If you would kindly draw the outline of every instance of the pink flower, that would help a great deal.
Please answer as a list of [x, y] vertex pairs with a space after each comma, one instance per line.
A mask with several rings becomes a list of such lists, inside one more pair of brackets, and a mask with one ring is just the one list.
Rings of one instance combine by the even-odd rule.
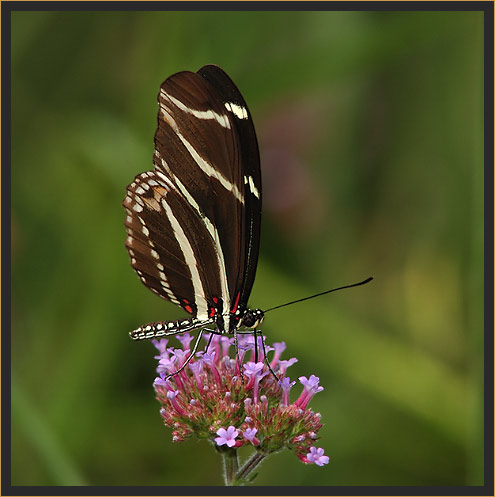
[[273, 344], [274, 348], [274, 355], [270, 364], [272, 368], [274, 368], [279, 360], [282, 353], [286, 348], [286, 346], [285, 342], [281, 342], [279, 343], [275, 343]]
[[246, 439], [251, 440], [253, 439], [257, 432], [257, 428], [249, 428], [244, 431], [243, 435]]
[[167, 347], [168, 341], [169, 340], [164, 338], [159, 340], [153, 339], [152, 342], [159, 352], [160, 356], [155, 356], [156, 359], [160, 359], [161, 354], [166, 354], [168, 358]]
[[305, 387], [303, 391], [300, 396], [295, 403], [296, 405], [302, 409], [306, 409], [309, 402], [314, 395], [324, 389], [322, 386], [318, 386], [319, 382], [319, 378], [311, 374], [309, 380], [304, 376], [299, 377], [300, 382]]
[[281, 381], [280, 385], [282, 389], [283, 393], [282, 398], [282, 404], [286, 406], [290, 405], [289, 404], [289, 392], [292, 387], [296, 383], [295, 381], [291, 382], [289, 377], [284, 377]]
[[244, 371], [246, 375], [250, 376], [254, 374], [256, 374], [263, 370], [264, 366], [264, 363], [260, 362], [256, 363], [252, 362], [247, 362], [249, 363], [244, 364]]
[[189, 350], [190, 348], [190, 344], [193, 339], [193, 336], [186, 332], [181, 335], [177, 335], [177, 339], [179, 340], [182, 345], [184, 350]]
[[[205, 341], [211, 340], [208, 349], [198, 352], [178, 375], [168, 376], [179, 368], [189, 356], [190, 336], [181, 337], [179, 348], [166, 347], [167, 343], [163, 340], [155, 344], [160, 353], [158, 370], [159, 375], [154, 384], [157, 399], [161, 405], [161, 414], [164, 424], [172, 430], [172, 441], [181, 442], [193, 436], [233, 450], [249, 444], [257, 448], [255, 454], [266, 456], [286, 448], [290, 450], [304, 463], [326, 464], [327, 457], [321, 451], [311, 450], [318, 438], [318, 433], [322, 426], [320, 414], [307, 407], [311, 397], [321, 389], [317, 376], [300, 377], [302, 392], [297, 400], [291, 403], [290, 395], [295, 383], [286, 375], [286, 371], [297, 359], [282, 360], [285, 344], [275, 344], [274, 348], [265, 345], [268, 357], [266, 362], [252, 362], [254, 342], [251, 337], [239, 336], [240, 353], [238, 358], [230, 345], [232, 340], [224, 336], [206, 334]], [[273, 376], [268, 369], [268, 361], [277, 377]], [[244, 355], [246, 348], [250, 353]]]
[[319, 466], [322, 466], [329, 463], [329, 457], [324, 455], [324, 449], [320, 448], [311, 447], [309, 452], [306, 456], [306, 457], [308, 461], [314, 463]]
[[256, 438], [257, 428], [247, 428], [243, 433], [243, 437], [254, 445], [258, 445], [260, 441]]
[[296, 358], [292, 358], [288, 360], [280, 360], [279, 363], [279, 370], [282, 376], [285, 375], [287, 368], [298, 362], [298, 359]]
[[229, 426], [226, 430], [223, 428], [218, 429], [216, 433], [219, 436], [215, 438], [215, 441], [218, 446], [225, 445], [229, 447], [233, 447], [236, 443], [235, 439], [239, 433], [237, 429], [233, 426]]

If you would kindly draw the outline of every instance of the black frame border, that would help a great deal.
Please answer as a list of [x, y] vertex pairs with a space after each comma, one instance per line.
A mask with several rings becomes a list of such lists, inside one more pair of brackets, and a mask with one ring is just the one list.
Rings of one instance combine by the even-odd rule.
[[[79, 1], [14, 1], [1, 1], [1, 67], [2, 71], [1, 94], [2, 103], [1, 116], [2, 129], [1, 170], [2, 289], [1, 348], [2, 371], [1, 384], [2, 417], [1, 421], [2, 441], [1, 495], [72, 495], [76, 496], [95, 495], [320, 495], [405, 495], [494, 495], [494, 317], [493, 313], [494, 301], [494, 88], [494, 3], [490, 1], [353, 1], [198, 1]], [[264, 486], [242, 487], [160, 487], [138, 486], [131, 487], [77, 486], [11, 486], [11, 339], [10, 335], [11, 283], [11, 189], [11, 79], [11, 13], [17, 11], [135, 11], [310, 11], [480, 11], [484, 12], [484, 250], [484, 418], [484, 486], [397, 486], [375, 487], [350, 486], [308, 487], [268, 487]]]

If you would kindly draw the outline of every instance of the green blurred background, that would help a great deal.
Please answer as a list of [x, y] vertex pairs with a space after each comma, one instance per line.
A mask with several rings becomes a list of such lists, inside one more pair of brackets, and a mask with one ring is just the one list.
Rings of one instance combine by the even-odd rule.
[[264, 213], [260, 260], [250, 305], [265, 308], [374, 275], [374, 283], [270, 313], [262, 327], [269, 343], [287, 341], [286, 357], [299, 358], [289, 376], [316, 374], [325, 388], [310, 405], [323, 416], [320, 445], [332, 459], [328, 467], [305, 466], [288, 450], [271, 457], [260, 469], [257, 485], [481, 485], [483, 478], [483, 13], [473, 12], [16, 12], [12, 13], [12, 483], [16, 485], [222, 485], [219, 456], [207, 442], [171, 443], [171, 431], [163, 427], [152, 387], [156, 352], [150, 343], [133, 343], [126, 333], [144, 322], [182, 317], [184, 313], [147, 290], [132, 271], [124, 245], [124, 211], [121, 205], [126, 186], [135, 175], [151, 168], [159, 84], [178, 70], [196, 70], [206, 63], [220, 64], [235, 80], [251, 108], [260, 144], [264, 184]]

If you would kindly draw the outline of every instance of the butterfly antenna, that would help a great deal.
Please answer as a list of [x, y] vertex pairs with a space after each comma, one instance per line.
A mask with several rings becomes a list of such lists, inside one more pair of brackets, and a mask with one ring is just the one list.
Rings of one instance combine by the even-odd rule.
[[373, 277], [370, 277], [360, 282], [348, 285], [343, 286], [326, 291], [319, 293], [283, 304], [264, 310], [264, 313], [290, 305], [307, 300], [323, 295], [340, 290], [354, 287], [366, 284], [373, 280]]

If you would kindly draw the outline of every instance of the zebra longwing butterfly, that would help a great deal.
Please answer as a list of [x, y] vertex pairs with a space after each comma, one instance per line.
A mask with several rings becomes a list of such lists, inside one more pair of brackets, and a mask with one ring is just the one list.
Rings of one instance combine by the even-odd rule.
[[159, 108], [157, 129], [154, 138], [155, 148], [152, 171], [139, 174], [129, 186], [123, 204], [126, 211], [127, 248], [132, 266], [143, 283], [157, 295], [181, 307], [192, 316], [186, 319], [146, 324], [129, 333], [134, 340], [152, 339], [200, 329], [191, 357], [197, 349], [203, 328], [213, 325], [215, 333], [237, 335], [242, 327], [254, 330], [262, 322], [265, 312], [337, 290], [367, 283], [371, 278], [356, 284], [341, 287], [265, 310], [250, 310], [247, 305], [255, 277], [259, 249], [262, 193], [259, 151], [251, 115], [239, 90], [227, 74], [217, 66], [207, 64], [196, 73], [185, 71], [172, 75], [162, 83], [158, 97]]
[[158, 125], [155, 135], [154, 169], [138, 175], [128, 187], [123, 204], [127, 214], [125, 224], [127, 231], [126, 245], [132, 266], [143, 283], [157, 295], [183, 308], [192, 317], [176, 321], [147, 324], [131, 332], [131, 338], [138, 340], [171, 335], [212, 325], [220, 333], [235, 334], [240, 327], [255, 328], [263, 318], [263, 310], [248, 310], [247, 303], [253, 285], [259, 252], [262, 190], [258, 146], [251, 115], [239, 90], [226, 73], [215, 65], [206, 65], [196, 73], [185, 71], [172, 75], [162, 83], [158, 97]]

